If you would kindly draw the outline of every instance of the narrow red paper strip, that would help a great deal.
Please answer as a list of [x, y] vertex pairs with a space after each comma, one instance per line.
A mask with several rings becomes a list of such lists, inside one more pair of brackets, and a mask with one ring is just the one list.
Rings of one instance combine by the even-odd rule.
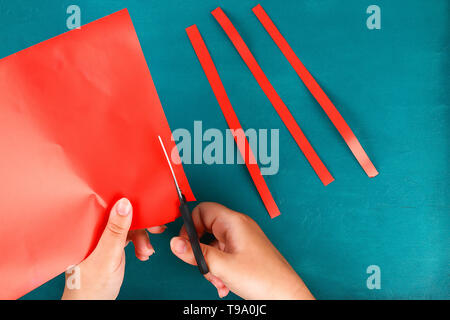
[[[206, 46], [196, 25], [186, 28], [187, 34], [214, 93], [230, 129], [243, 131], [238, 119], [234, 111], [221, 80]], [[278, 216], [280, 212], [271, 194], [261, 173], [245, 135], [244, 136], [245, 145], [239, 143], [237, 134], [233, 133], [236, 142], [241, 153], [253, 181], [260, 195], [267, 210], [272, 218]], [[248, 149], [248, 155], [246, 152]]]
[[354, 134], [339, 112], [297, 56], [260, 4], [252, 9], [252, 10], [263, 26], [277, 45], [308, 89], [323, 109], [343, 138], [349, 147], [355, 157], [368, 176], [371, 177], [377, 176], [378, 172], [367, 155]]
[[252, 73], [284, 123], [300, 148], [315, 171], [324, 185], [331, 183], [334, 179], [321, 160], [313, 148], [296, 122], [289, 110], [273, 87], [253, 56], [249, 49], [231, 22], [219, 6], [211, 12], [212, 14], [228, 36], [242, 58]]

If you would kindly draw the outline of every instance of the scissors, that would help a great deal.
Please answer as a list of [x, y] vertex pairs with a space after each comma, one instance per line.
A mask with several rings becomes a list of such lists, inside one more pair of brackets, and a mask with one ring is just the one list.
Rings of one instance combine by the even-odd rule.
[[170, 161], [162, 140], [160, 136], [157, 136], [160, 142], [165, 155], [167, 161], [169, 165], [176, 189], [179, 198], [180, 204], [179, 208], [189, 239], [194, 255], [199, 270], [201, 274], [208, 274], [209, 270], [200, 247], [198, 236], [193, 222], [191, 213], [188, 207], [185, 196], [182, 193], [180, 188], [178, 184]]

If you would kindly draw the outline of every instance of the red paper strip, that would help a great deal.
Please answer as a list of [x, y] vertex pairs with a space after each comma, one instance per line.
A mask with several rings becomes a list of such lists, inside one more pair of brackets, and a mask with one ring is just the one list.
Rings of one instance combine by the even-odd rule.
[[[267, 210], [272, 218], [278, 216], [280, 212], [271, 194], [261, 173], [248, 142], [243, 132], [242, 128], [230, 102], [213, 61], [203, 40], [196, 25], [186, 28], [187, 34], [214, 93], [230, 129], [234, 130], [233, 134], [236, 142], [255, 185], [262, 199]], [[238, 131], [243, 135], [238, 140]], [[239, 142], [244, 140], [244, 144]]]
[[211, 12], [221, 26], [256, 79], [262, 89], [272, 104], [305, 156], [324, 185], [331, 183], [334, 179], [317, 154], [296, 122], [289, 110], [273, 87], [236, 29], [220, 7]]
[[[128, 197], [133, 205], [133, 229], [150, 227], [168, 223], [179, 216], [179, 202], [171, 174], [158, 139], [159, 134], [169, 151], [176, 147], [131, 20], [126, 9], [41, 43], [0, 60], [0, 235], [0, 299], [17, 298], [83, 260], [97, 242], [104, 228], [112, 204], [122, 197]], [[173, 164], [178, 183], [188, 200], [195, 200], [181, 164]]]
[[294, 52], [260, 4], [251, 9], [272, 38], [311, 93], [323, 109], [343, 138], [349, 147], [355, 157], [368, 176], [371, 177], [377, 176], [378, 172], [350, 128], [336, 108]]

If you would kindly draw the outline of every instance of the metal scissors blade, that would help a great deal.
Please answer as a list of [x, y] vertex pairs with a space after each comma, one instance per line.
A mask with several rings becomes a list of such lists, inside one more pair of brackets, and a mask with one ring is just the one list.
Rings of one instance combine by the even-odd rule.
[[158, 138], [162, 147], [165, 156], [170, 168], [171, 172], [175, 185], [180, 201], [184, 201], [184, 197], [183, 196], [180, 188], [177, 181], [171, 162], [169, 158], [166, 150], [162, 140], [160, 136], [158, 136]]

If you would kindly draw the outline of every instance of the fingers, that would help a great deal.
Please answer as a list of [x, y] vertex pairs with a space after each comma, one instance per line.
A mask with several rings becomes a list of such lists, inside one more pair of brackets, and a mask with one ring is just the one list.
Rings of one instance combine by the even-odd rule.
[[167, 226], [165, 225], [161, 225], [163, 226], [159, 226], [147, 228], [148, 231], [153, 234], [159, 234], [163, 232], [167, 229]]
[[[227, 254], [219, 250], [219, 243], [215, 240], [211, 246], [203, 244], [200, 244], [202, 251], [204, 257], [210, 271], [204, 277], [211, 282], [217, 289], [219, 297], [222, 298], [226, 296], [230, 291], [226, 285], [215, 275], [220, 275], [222, 271], [227, 269], [226, 264], [227, 258], [224, 256]], [[192, 248], [188, 239], [183, 237], [173, 237], [170, 243], [171, 250], [174, 254], [183, 261], [192, 265], [197, 265], [192, 250]]]
[[[206, 262], [211, 273], [220, 277], [222, 271], [226, 269], [226, 260], [227, 262], [226, 254], [218, 249], [211, 246], [200, 243], [201, 249]], [[189, 264], [193, 265], [197, 265], [190, 243], [188, 239], [183, 237], [175, 237], [171, 239], [170, 246], [173, 253], [180, 259]]]
[[228, 295], [229, 291], [230, 291], [228, 287], [217, 277], [213, 275], [210, 273], [209, 273], [205, 275], [205, 278], [213, 284], [216, 288], [218, 292], [219, 297], [222, 298]]
[[[228, 232], [233, 229], [233, 225], [237, 223], [237, 217], [241, 215], [241, 214], [219, 204], [210, 202], [200, 203], [192, 212], [192, 217], [195, 227], [200, 238], [206, 231], [212, 233], [219, 242], [226, 242]], [[185, 230], [184, 225], [180, 231], [180, 237], [188, 238]]]
[[135, 250], [135, 254], [138, 259], [142, 261], [145, 261], [149, 259], [149, 258], [155, 251], [151, 243], [147, 233], [145, 229], [139, 229], [141, 230], [136, 230], [130, 231], [128, 235], [128, 239], [132, 241], [134, 245]]
[[109, 261], [121, 261], [123, 250], [126, 244], [128, 231], [131, 225], [132, 217], [132, 206], [128, 199], [122, 198], [115, 204], [111, 210], [108, 222], [102, 235], [94, 251], [96, 255]]
[[155, 253], [155, 251], [151, 243], [146, 230], [153, 234], [159, 234], [163, 232], [168, 228], [165, 224], [161, 226], [152, 227], [145, 229], [133, 230], [128, 233], [127, 244], [131, 241], [133, 242], [135, 249], [135, 254], [138, 259], [142, 261], [147, 261], [151, 255]]

